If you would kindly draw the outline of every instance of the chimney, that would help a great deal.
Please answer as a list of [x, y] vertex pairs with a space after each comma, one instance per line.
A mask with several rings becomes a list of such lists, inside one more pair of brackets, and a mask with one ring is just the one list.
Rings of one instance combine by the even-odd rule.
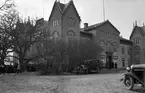
[[84, 28], [87, 28], [88, 27], [88, 23], [84, 23]]

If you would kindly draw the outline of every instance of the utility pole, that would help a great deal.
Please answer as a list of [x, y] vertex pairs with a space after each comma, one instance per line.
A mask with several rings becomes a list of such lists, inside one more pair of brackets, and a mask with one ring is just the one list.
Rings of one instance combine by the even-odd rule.
[[103, 19], [105, 22], [105, 1], [103, 0]]
[[43, 12], [42, 10], [43, 14], [43, 19], [44, 17], [44, 1], [42, 1]]

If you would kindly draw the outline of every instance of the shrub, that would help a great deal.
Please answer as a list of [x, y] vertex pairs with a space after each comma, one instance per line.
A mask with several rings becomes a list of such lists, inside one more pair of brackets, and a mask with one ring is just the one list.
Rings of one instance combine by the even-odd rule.
[[40, 63], [36, 65], [36, 70], [40, 73], [38, 74], [43, 75], [50, 74], [50, 73], [49, 69], [48, 69], [46, 64], [44, 63]]
[[38, 72], [38, 74], [43, 75], [57, 75], [61, 74], [62, 70], [59, 69], [58, 65], [54, 65], [50, 68], [49, 66], [46, 65], [48, 64], [42, 63], [38, 64], [37, 64], [36, 68]]

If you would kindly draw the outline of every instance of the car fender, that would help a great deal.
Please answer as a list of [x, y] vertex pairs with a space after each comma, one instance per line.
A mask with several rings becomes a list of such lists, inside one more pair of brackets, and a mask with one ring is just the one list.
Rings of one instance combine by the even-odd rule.
[[130, 72], [125, 72], [127, 73], [124, 73], [121, 75], [128, 76], [134, 77], [134, 74]]
[[144, 84], [136, 75], [130, 72], [127, 72], [122, 74], [126, 77], [127, 76], [129, 76], [135, 79], [141, 83]]

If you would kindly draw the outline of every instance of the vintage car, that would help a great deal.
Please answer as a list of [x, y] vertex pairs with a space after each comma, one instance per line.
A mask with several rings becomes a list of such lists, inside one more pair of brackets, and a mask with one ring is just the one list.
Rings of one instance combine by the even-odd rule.
[[123, 72], [124, 79], [123, 77], [123, 82], [126, 88], [130, 90], [132, 90], [134, 86], [134, 84], [141, 84], [143, 88], [145, 84], [145, 64], [138, 64], [136, 65], [131, 65], [131, 66], [126, 68], [126, 72], [124, 74]]
[[97, 73], [101, 70], [102, 66], [101, 62], [99, 60], [93, 59], [89, 59], [91, 60], [84, 60], [81, 65], [80, 65], [76, 68], [75, 69], [78, 75], [79, 74], [86, 74], [93, 73]]

